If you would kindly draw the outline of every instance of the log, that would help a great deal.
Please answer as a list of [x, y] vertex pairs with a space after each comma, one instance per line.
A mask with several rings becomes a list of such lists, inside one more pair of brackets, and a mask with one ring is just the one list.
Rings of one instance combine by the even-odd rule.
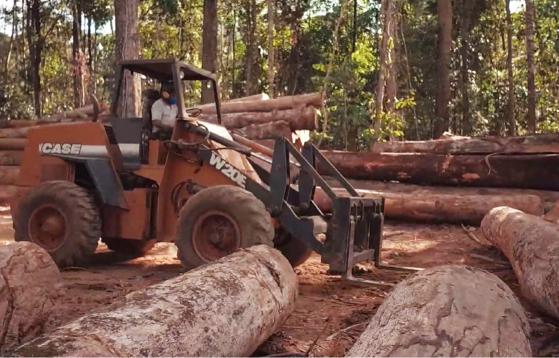
[[3, 138], [24, 138], [26, 137], [28, 132], [32, 127], [31, 125], [30, 127], [14, 128], [10, 128], [0, 129], [0, 139]]
[[[269, 112], [247, 112], [222, 114], [222, 125], [231, 129], [244, 127], [255, 124], [263, 124], [278, 121], [284, 121], [289, 123], [291, 130], [314, 130], [318, 128], [317, 117], [317, 111], [313, 106], [308, 106], [303, 108], [282, 110]], [[201, 114], [200, 119], [214, 123], [217, 123], [217, 116], [214, 114]]]
[[289, 263], [280, 252], [270, 247], [261, 245], [246, 249], [167, 281], [127, 295], [124, 304], [101, 313], [92, 313], [57, 329], [18, 348], [15, 353], [22, 356], [233, 356], [249, 356], [280, 326], [293, 310], [297, 291], [297, 278]]
[[0, 205], [9, 203], [14, 196], [16, 195], [17, 191], [17, 187], [12, 185], [3, 185], [1, 186], [0, 187]]
[[16, 183], [19, 177], [19, 167], [11, 166], [0, 166], [0, 185], [12, 185]]
[[261, 124], [256, 124], [237, 129], [235, 131], [236, 133], [251, 139], [266, 139], [282, 137], [291, 138], [291, 131], [290, 127], [288, 123], [284, 121], [279, 121], [275, 122]]
[[235, 102], [240, 102], [256, 100], [269, 100], [270, 98], [268, 94], [264, 93], [260, 93], [260, 94], [253, 95], [231, 99], [227, 101], [226, 101], [222, 103]]
[[[425, 186], [412, 184], [408, 184], [396, 182], [385, 182], [366, 180], [359, 180], [349, 179], [349, 181], [355, 188], [363, 190], [381, 191], [385, 191], [393, 193], [413, 193], [424, 196], [444, 194], [450, 194], [458, 196], [465, 195], [494, 195], [498, 196], [521, 195], [534, 195], [540, 197], [544, 205], [544, 209], [547, 213], [559, 199], [559, 191], [552, 191], [529, 189], [505, 188], [471, 187], [435, 186]], [[335, 187], [340, 185], [332, 179], [327, 177], [328, 182]]]
[[16, 166], [21, 164], [22, 157], [23, 155], [23, 151], [0, 151], [0, 166]]
[[[537, 215], [544, 215], [544, 205], [540, 196], [520, 194], [499, 195], [477, 194], [466, 194], [459, 188], [450, 188], [456, 192], [438, 193], [434, 190], [423, 192], [400, 193], [383, 190], [357, 190], [366, 197], [385, 197], [385, 217], [391, 219], [425, 222], [442, 223], [464, 223], [474, 225], [479, 225], [486, 214], [493, 208], [506, 205]], [[318, 205], [321, 209], [327, 211], [331, 210], [331, 204], [328, 206], [319, 201]], [[339, 190], [340, 195], [345, 192], [343, 190]]]
[[482, 231], [488, 240], [501, 250], [510, 262], [520, 285], [522, 294], [532, 303], [536, 305], [539, 309], [558, 320], [559, 316], [559, 226], [532, 215], [526, 214], [518, 210], [506, 207], [500, 207], [492, 210], [483, 220], [481, 227]]
[[[221, 109], [222, 113], [260, 112], [270, 112], [276, 110], [280, 110], [291, 109], [299, 107], [312, 106], [320, 109], [323, 105], [323, 96], [319, 93], [312, 93], [310, 94], [306, 94], [291, 96], [280, 97], [275, 99], [265, 100], [258, 100], [235, 102], [226, 102], [222, 104]], [[203, 113], [208, 114], [215, 113], [216, 109], [214, 104], [207, 104], [205, 105], [197, 106]]]
[[25, 148], [26, 140], [27, 139], [21, 138], [4, 138], [0, 139], [0, 150], [22, 150]]
[[529, 324], [524, 310], [509, 287], [496, 276], [483, 270], [462, 266], [441, 266], [420, 272], [399, 283], [380, 307], [365, 330], [346, 356], [361, 357], [390, 356], [394, 357], [413, 356], [431, 357], [436, 356], [458, 357], [463, 356], [502, 356], [532, 356], [529, 339]]
[[[511, 155], [450, 155], [403, 153], [365, 153], [334, 151], [322, 151], [326, 156], [347, 178], [388, 181], [394, 180], [404, 182], [423, 184], [476, 186], [525, 188], [551, 190], [559, 190], [559, 154]], [[324, 169], [319, 167], [322, 172], [327, 174]]]
[[47, 252], [35, 244], [28, 242], [15, 242], [0, 247], [0, 319], [2, 323], [0, 335], [0, 353], [4, 354], [26, 341], [31, 339], [42, 333], [49, 317], [53, 311], [57, 300], [63, 292], [63, 285], [59, 270]]
[[372, 152], [421, 153], [446, 154], [461, 154], [518, 153], [559, 153], [559, 134], [545, 134], [543, 135], [522, 136], [514, 137], [483, 137], [473, 138], [463, 137], [421, 141], [407, 141], [377, 142], [371, 148]]
[[559, 224], [559, 202], [558, 200], [546, 214], [544, 218], [547, 221], [557, 224]]

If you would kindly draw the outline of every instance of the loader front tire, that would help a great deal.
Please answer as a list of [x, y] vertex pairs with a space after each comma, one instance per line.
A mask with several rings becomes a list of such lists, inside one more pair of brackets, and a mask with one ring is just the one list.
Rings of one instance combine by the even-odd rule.
[[261, 244], [265, 244], [273, 247], [274, 230], [271, 218], [263, 203], [251, 193], [239, 187], [228, 185], [221, 185], [204, 189], [190, 198], [180, 211], [177, 226], [176, 244], [178, 249], [178, 256], [185, 268], [191, 269], [225, 256], [239, 249]]
[[101, 233], [101, 221], [98, 208], [89, 192], [85, 189], [72, 182], [66, 181], [47, 181], [32, 189], [20, 202], [14, 223], [16, 241], [30, 241], [40, 246], [48, 252], [59, 267], [82, 265], [95, 252]]

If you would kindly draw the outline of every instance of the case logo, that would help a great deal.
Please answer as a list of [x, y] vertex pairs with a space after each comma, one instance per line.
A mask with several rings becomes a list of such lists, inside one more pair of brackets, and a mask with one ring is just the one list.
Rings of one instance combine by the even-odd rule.
[[246, 186], [246, 176], [227, 162], [227, 161], [220, 156], [214, 152], [212, 152], [209, 162], [210, 165], [214, 167], [218, 170], [224, 175], [230, 179], [235, 183], [243, 188], [247, 187]]
[[80, 154], [82, 145], [81, 144], [59, 143], [50, 143], [41, 143], [39, 146], [39, 151], [44, 154], [67, 154], [76, 155]]

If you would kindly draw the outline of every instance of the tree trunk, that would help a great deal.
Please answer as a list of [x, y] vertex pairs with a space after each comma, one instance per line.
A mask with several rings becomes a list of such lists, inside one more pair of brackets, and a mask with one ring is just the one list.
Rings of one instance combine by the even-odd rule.
[[[256, 100], [232, 101], [223, 103], [221, 107], [222, 113], [260, 112], [269, 112], [277, 110], [293, 109], [298, 107], [311, 106], [321, 108], [324, 100], [320, 93], [313, 93], [307, 94], [281, 97], [275, 99], [265, 100]], [[208, 104], [206, 105], [198, 106], [204, 114], [216, 113], [216, 108], [214, 104]]]
[[516, 107], [516, 102], [513, 67], [513, 26], [510, 5], [510, 0], [506, 0], [506, 11], [507, 33], [507, 65], [508, 87], [508, 95], [506, 115], [508, 126], [508, 135], [512, 136], [516, 135], [516, 121], [515, 117]]
[[19, 177], [19, 167], [9, 166], [0, 166], [0, 185], [15, 185]]
[[[213, 73], [217, 73], [217, 36], [218, 30], [217, 7], [217, 0], [204, 0], [203, 11], [204, 13], [203, 18], [202, 41], [202, 68]], [[202, 103], [209, 103], [214, 102], [214, 95], [213, 90], [209, 82], [205, 81], [202, 86], [202, 97], [201, 99]]]
[[541, 155], [493, 155], [489, 156], [479, 155], [448, 155], [405, 153], [363, 153], [332, 151], [323, 151], [324, 155], [335, 165], [342, 174], [349, 178], [360, 179], [406, 182], [424, 184], [505, 187], [525, 188], [551, 190], [559, 190], [559, 173], [556, 169], [559, 165], [559, 155], [555, 154]]
[[133, 293], [126, 296], [125, 303], [106, 312], [89, 314], [21, 347], [15, 352], [19, 355], [62, 356], [250, 356], [260, 344], [276, 331], [293, 310], [297, 291], [297, 278], [287, 260], [275, 249], [265, 246], [256, 246], [233, 254], [175, 278]]
[[0, 166], [17, 166], [21, 164], [22, 157], [23, 155], [23, 151], [0, 151]]
[[461, 266], [441, 266], [420, 272], [399, 283], [379, 308], [366, 329], [346, 356], [372, 357], [377, 356], [393, 357], [412, 356], [426, 357], [441, 356], [455, 357], [466, 356], [532, 356], [529, 339], [530, 330], [526, 313], [509, 287], [493, 274], [478, 269]]
[[38, 118], [42, 116], [42, 90], [40, 73], [42, 58], [42, 52], [44, 44], [44, 39], [42, 33], [41, 0], [27, 0], [28, 14], [28, 25], [27, 32], [28, 40], [30, 72], [32, 85], [35, 114]]
[[[228, 128], [240, 128], [255, 124], [265, 124], [280, 121], [288, 122], [291, 130], [314, 130], [318, 128], [317, 117], [317, 111], [313, 106], [308, 106], [303, 108], [282, 110], [267, 112], [247, 112], [222, 114], [222, 125]], [[202, 114], [199, 119], [212, 122], [217, 124], [217, 116], [214, 114]], [[2, 130], [0, 130], [0, 139], [2, 135]]]
[[55, 307], [56, 301], [63, 291], [63, 283], [58, 269], [48, 253], [35, 244], [28, 242], [16, 242], [0, 246], [0, 299], [0, 320], [2, 324], [0, 334], [0, 351], [3, 355], [12, 349], [42, 333], [43, 329]]
[[258, 90], [257, 82], [259, 75], [258, 53], [257, 32], [257, 16], [258, 8], [256, 0], [245, 0], [245, 14], [246, 18], [245, 35], [246, 52], [245, 57], [246, 84], [245, 89], [245, 94], [250, 95], [256, 93]]
[[16, 34], [18, 17], [17, 19], [17, 6], [18, 0], [14, 0], [12, 10], [12, 26], [10, 38], [4, 64], [4, 75], [7, 80], [9, 73], [9, 66], [15, 38]]
[[268, 22], [268, 69], [267, 73], [268, 83], [268, 91], [271, 97], [274, 98], [275, 90], [275, 86], [274, 82], [275, 76], [275, 51], [274, 42], [275, 20], [275, 0], [267, 0]]
[[443, 133], [449, 129], [450, 118], [449, 115], [449, 105], [451, 92], [450, 83], [450, 64], [452, 48], [452, 31], [453, 17], [452, 0], [437, 0], [438, 26], [438, 40], [437, 81], [436, 115], [433, 137], [438, 139]]
[[484, 219], [481, 228], [486, 238], [501, 250], [509, 260], [512, 265], [520, 285], [522, 293], [528, 300], [544, 312], [557, 319], [559, 318], [559, 263], [557, 259], [559, 255], [559, 226], [532, 215], [526, 214], [518, 210], [506, 207], [494, 208]]
[[[116, 31], [116, 44], [115, 51], [117, 63], [126, 59], [135, 59], [139, 58], [140, 44], [140, 40], [138, 32], [138, 12], [139, 0], [114, 0]], [[140, 115], [141, 111], [141, 84], [139, 78], [126, 72], [123, 81], [123, 88], [120, 95], [118, 108], [120, 116], [129, 117], [136, 117]]]
[[[504, 206], [513, 207], [534, 215], [544, 215], [544, 202], [538, 195], [514, 194], [495, 195], [485, 194], [466, 194], [462, 188], [449, 188], [440, 192], [436, 188], [432, 188], [428, 191], [419, 191], [408, 193], [395, 192], [387, 190], [359, 190], [359, 193], [369, 197], [383, 197], [385, 201], [385, 209], [384, 213], [386, 218], [408, 221], [439, 223], [465, 223], [473, 225], [479, 225], [486, 214], [495, 207]], [[328, 208], [322, 205], [321, 209]]]
[[527, 115], [528, 133], [535, 133], [537, 129], [536, 106], [535, 71], [536, 73], [534, 56], [535, 54], [534, 42], [535, 28], [535, 8], [532, 0], [525, 0], [526, 8], [525, 14], [526, 32], [526, 52], [528, 79], [528, 102]]
[[82, 100], [83, 98], [80, 91], [81, 85], [80, 54], [81, 20], [81, 7], [80, 0], [74, 0], [71, 5], [72, 7], [72, 15], [73, 19], [72, 26], [72, 51], [73, 83], [74, 107], [80, 107], [83, 101]]
[[383, 152], [402, 153], [424, 153], [447, 154], [490, 154], [494, 153], [505, 154], [520, 154], [555, 153], [559, 153], [559, 134], [547, 134], [545, 135], [511, 137], [480, 137], [476, 138], [464, 137], [423, 141], [397, 141], [377, 143], [372, 147], [372, 152], [379, 153]]

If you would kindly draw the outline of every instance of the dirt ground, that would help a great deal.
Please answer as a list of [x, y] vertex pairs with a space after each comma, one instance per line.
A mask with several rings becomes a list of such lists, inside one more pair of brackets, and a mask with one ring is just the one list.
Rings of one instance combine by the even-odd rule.
[[[327, 275], [327, 266], [320, 263], [320, 258], [314, 254], [306, 263], [296, 269], [300, 282], [300, 294], [295, 311], [276, 334], [269, 339], [258, 351], [257, 355], [283, 355], [342, 356], [364, 329], [368, 321], [390, 291], [391, 287], [379, 286], [360, 286], [341, 281], [339, 277]], [[66, 268], [62, 273], [67, 290], [47, 328], [52, 329], [91, 311], [105, 310], [108, 305], [119, 301], [128, 293], [170, 278], [183, 272], [180, 262], [176, 258], [176, 251], [173, 244], [159, 243], [147, 256], [128, 261], [108, 251], [102, 244], [89, 267]], [[519, 295], [519, 288], [509, 264], [503, 256], [487, 244], [479, 230], [451, 225], [432, 225], [401, 223], [388, 223], [385, 227], [385, 237], [383, 259], [387, 264], [393, 265], [424, 268], [446, 264], [467, 264], [485, 269], [498, 275]], [[559, 328], [547, 318], [539, 315], [527, 302], [523, 302], [528, 311], [533, 332], [531, 339], [535, 356], [559, 356]], [[358, 267], [355, 276], [393, 283], [400, 281], [411, 273], [377, 268], [368, 265]], [[0, 209], [0, 241], [7, 242], [13, 240], [9, 211]]]

